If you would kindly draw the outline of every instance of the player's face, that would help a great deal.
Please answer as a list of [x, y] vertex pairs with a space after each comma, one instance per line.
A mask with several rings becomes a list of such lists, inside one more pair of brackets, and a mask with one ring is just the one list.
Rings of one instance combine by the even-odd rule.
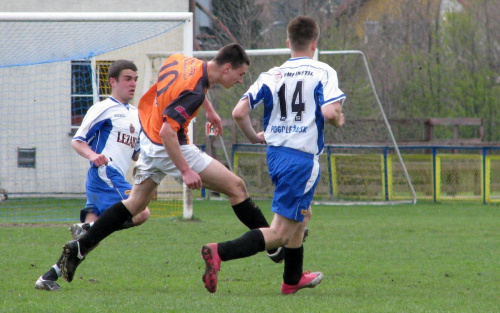
[[110, 82], [113, 89], [112, 94], [114, 98], [123, 103], [127, 103], [131, 101], [134, 96], [137, 83], [138, 76], [136, 72], [130, 69], [123, 69], [120, 74], [118, 80], [111, 78]]
[[243, 65], [237, 68], [233, 68], [230, 64], [226, 64], [223, 73], [221, 84], [223, 86], [226, 88], [230, 88], [236, 84], [244, 82], [243, 81], [243, 77], [245, 74], [248, 68], [248, 64], [243, 64]]

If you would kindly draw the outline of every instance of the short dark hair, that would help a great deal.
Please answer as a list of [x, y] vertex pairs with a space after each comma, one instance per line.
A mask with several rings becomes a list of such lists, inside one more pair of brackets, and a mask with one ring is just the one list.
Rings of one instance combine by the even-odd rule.
[[108, 73], [108, 79], [113, 78], [117, 80], [119, 79], [120, 72], [126, 69], [130, 69], [136, 72], [138, 71], [137, 67], [132, 61], [128, 60], [121, 59], [115, 61], [110, 65]]
[[250, 65], [250, 60], [246, 52], [242, 46], [236, 43], [232, 43], [225, 46], [221, 48], [218, 52], [216, 56], [213, 60], [220, 66], [230, 62], [231, 67], [238, 68], [244, 64]]
[[318, 40], [320, 31], [318, 25], [314, 19], [310, 17], [306, 16], [298, 16], [290, 21], [287, 27], [287, 33], [289, 42], [292, 50], [301, 51], [305, 50], [312, 41]]

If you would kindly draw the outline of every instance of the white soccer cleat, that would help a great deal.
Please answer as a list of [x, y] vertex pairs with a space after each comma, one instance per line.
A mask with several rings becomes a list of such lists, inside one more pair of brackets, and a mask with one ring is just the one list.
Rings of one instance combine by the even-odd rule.
[[45, 280], [42, 276], [40, 277], [39, 277], [35, 284], [35, 289], [41, 290], [52, 291], [59, 291], [62, 289], [61, 288], [57, 282], [52, 280]]
[[77, 240], [80, 238], [87, 232], [83, 227], [86, 224], [82, 223], [75, 223], [77, 224], [73, 224], [68, 230], [70, 231], [73, 238], [73, 239]]

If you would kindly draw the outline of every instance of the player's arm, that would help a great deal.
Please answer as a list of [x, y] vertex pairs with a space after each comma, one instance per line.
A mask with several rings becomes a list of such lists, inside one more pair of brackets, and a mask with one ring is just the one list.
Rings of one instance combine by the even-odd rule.
[[265, 133], [261, 132], [257, 133], [251, 124], [251, 120], [249, 115], [251, 110], [250, 107], [248, 97], [243, 97], [238, 103], [233, 110], [232, 114], [233, 118], [240, 129], [244, 134], [250, 141], [252, 143], [265, 143], [264, 134]]
[[98, 154], [94, 152], [86, 142], [79, 140], [76, 139], [72, 141], [72, 146], [75, 151], [80, 155], [83, 157], [88, 159], [98, 167], [102, 165], [107, 165], [108, 161], [107, 157], [101, 154]]
[[201, 179], [199, 175], [191, 169], [189, 165], [183, 156], [177, 134], [170, 124], [165, 120], [162, 125], [159, 134], [162, 140], [163, 145], [167, 153], [174, 164], [179, 170], [181, 172], [184, 183], [191, 189], [198, 189], [202, 187]]
[[106, 116], [104, 113], [106, 107], [98, 103], [89, 108], [83, 119], [81, 124], [74, 137], [71, 144], [73, 148], [78, 154], [94, 163], [98, 167], [102, 165], [106, 165], [108, 163], [108, 159], [104, 155], [95, 153], [91, 148], [87, 142], [87, 138], [91, 138], [101, 126]]
[[209, 100], [205, 97], [205, 99], [202, 105], [206, 112], [207, 121], [211, 123], [214, 128], [215, 134], [218, 135], [222, 135], [223, 130], [222, 121], [220, 117], [215, 110]]
[[341, 101], [336, 101], [336, 102], [322, 106], [321, 110], [325, 120], [326, 121], [330, 124], [338, 128], [343, 126], [345, 122], [344, 114], [342, 112], [342, 106]]
[[137, 161], [139, 157], [140, 153], [140, 150], [133, 153], [135, 154], [132, 155], [132, 159], [133, 161]]

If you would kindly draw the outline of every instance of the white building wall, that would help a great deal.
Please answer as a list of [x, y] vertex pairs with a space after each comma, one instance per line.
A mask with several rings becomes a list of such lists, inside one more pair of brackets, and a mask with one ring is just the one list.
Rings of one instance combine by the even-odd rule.
[[[84, 194], [88, 161], [77, 154], [71, 147], [71, 61], [23, 67], [0, 68], [0, 161], [0, 188], [5, 188], [10, 196], [65, 195]], [[139, 2], [109, 1], [47, 1], [26, 0], [22, 1], [0, 1], [0, 11], [25, 12], [33, 11], [50, 12], [97, 11], [101, 12], [114, 11], [141, 11], [188, 12], [189, 1], [143, 1]], [[146, 41], [98, 56], [96, 60], [114, 60], [123, 58], [133, 60], [139, 68], [139, 79], [135, 98], [131, 103], [136, 104], [145, 90], [142, 90], [145, 68], [146, 53], [162, 51], [182, 51], [182, 28], [178, 28], [163, 35], [163, 40]], [[17, 163], [17, 150], [19, 148], [36, 148], [36, 168], [18, 168]]]

